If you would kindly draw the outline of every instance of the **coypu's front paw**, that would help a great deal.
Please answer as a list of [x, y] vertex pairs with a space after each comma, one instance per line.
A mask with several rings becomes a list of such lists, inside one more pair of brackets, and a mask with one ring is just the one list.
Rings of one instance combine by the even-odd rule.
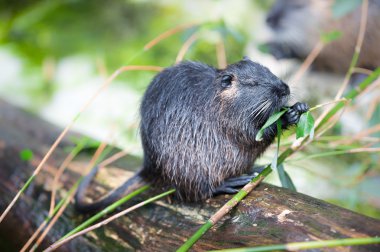
[[234, 194], [238, 192], [240, 188], [244, 186], [249, 183], [252, 179], [258, 176], [258, 174], [262, 172], [266, 167], [266, 165], [262, 166], [257, 166], [255, 165], [249, 173], [241, 176], [239, 177], [234, 177], [226, 179], [223, 183], [223, 184], [218, 187], [213, 191], [213, 195], [226, 194]]
[[285, 127], [291, 125], [297, 124], [299, 120], [302, 113], [304, 113], [309, 110], [309, 106], [305, 103], [298, 102], [296, 103], [288, 109], [288, 110], [282, 117], [282, 123], [283, 127]]

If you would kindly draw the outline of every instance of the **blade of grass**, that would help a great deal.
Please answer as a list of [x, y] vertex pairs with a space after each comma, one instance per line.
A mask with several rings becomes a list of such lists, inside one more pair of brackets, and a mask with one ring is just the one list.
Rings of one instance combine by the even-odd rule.
[[277, 127], [277, 144], [274, 157], [273, 158], [272, 163], [271, 165], [272, 169], [276, 169], [277, 171], [277, 162], [279, 151], [281, 139], [282, 130], [281, 121], [279, 120], [278, 119], [276, 123]]
[[56, 249], [65, 243], [79, 236], [105, 225], [114, 220], [136, 209], [161, 198], [171, 194], [175, 192], [175, 188], [170, 190], [163, 193], [148, 199], [127, 209], [123, 210], [123, 211], [118, 213], [99, 223], [82, 230], [72, 235], [62, 239], [48, 247], [44, 252], [48, 252], [52, 251]]
[[[83, 179], [83, 175], [72, 187], [69, 191], [68, 195], [62, 205], [58, 210], [51, 220], [50, 222], [44, 231], [37, 240], [33, 246], [30, 251], [35, 251], [42, 242], [50, 230], [55, 224], [59, 217], [62, 215], [66, 208], [73, 198], [76, 191], [80, 183]], [[91, 159], [85, 170], [86, 175], [90, 169], [96, 164], [103, 152], [107, 145], [107, 143], [106, 142], [102, 142], [98, 147], [95, 153]]]
[[154, 46], [162, 40], [163, 40], [181, 31], [194, 27], [199, 25], [196, 23], [188, 23], [186, 24], [180, 25], [171, 29], [166, 31], [167, 32], [162, 33], [152, 40], [145, 45], [143, 49], [144, 49], [144, 51], [148, 50]]
[[366, 30], [366, 26], [368, 14], [368, 0], [363, 0], [362, 2], [361, 15], [360, 25], [359, 29], [359, 33], [356, 44], [354, 54], [350, 63], [350, 65], [342, 85], [337, 94], [335, 98], [335, 100], [340, 99], [343, 93], [347, 87], [349, 80], [358, 61], [361, 49], [363, 43]]
[[150, 185], [145, 185], [125, 196], [121, 199], [115, 202], [96, 214], [84, 222], [68, 233], [63, 236], [60, 240], [62, 240], [80, 231], [89, 226], [102, 217], [107, 214], [111, 212], [121, 205], [138, 195], [150, 188]]
[[41, 170], [44, 165], [56, 148], [77, 120], [82, 113], [88, 108], [95, 99], [120, 73], [127, 71], [135, 70], [152, 71], [161, 71], [163, 67], [151, 66], [124, 66], [115, 71], [96, 91], [90, 98], [81, 108], [77, 114], [71, 121], [64, 129], [47, 152], [43, 158], [40, 163], [36, 168], [31, 176], [24, 185], [19, 191], [1, 215], [0, 218], [0, 224], [5, 217], [17, 201], [18, 199], [34, 179]]
[[63, 173], [64, 169], [72, 160], [82, 149], [86, 143], [87, 142], [87, 138], [85, 138], [80, 141], [77, 144], [72, 150], [62, 163], [57, 172], [55, 175], [52, 187], [51, 200], [51, 202], [48, 216], [45, 219], [24, 245], [20, 251], [20, 252], [24, 252], [31, 244], [39, 234], [42, 230], [49, 222], [51, 219], [58, 211], [65, 201], [68, 195], [63, 199], [56, 205], [55, 204], [55, 198], [58, 180], [62, 173]]
[[50, 213], [40, 225], [38, 228], [24, 245], [21, 249], [20, 252], [25, 252], [27, 249], [37, 237], [43, 229], [50, 221], [53, 217], [58, 211], [62, 206], [63, 204], [67, 199], [67, 198], [70, 194], [70, 191], [64, 198], [59, 201], [59, 202], [55, 207], [52, 213]]
[[65, 169], [69, 164], [79, 153], [84, 147], [86, 145], [87, 139], [88, 138], [83, 138], [72, 150], [62, 163], [55, 174], [52, 186], [51, 198], [49, 214], [50, 216], [54, 212], [55, 206], [56, 191], [58, 186], [58, 182]]
[[[353, 100], [362, 92], [368, 87], [372, 84], [375, 85], [377, 81], [375, 82], [380, 76], [380, 66], [370, 75], [358, 85], [356, 89], [351, 90], [345, 97], [346, 100]], [[316, 123], [315, 132], [316, 132], [328, 122], [337, 112], [343, 108], [346, 103], [345, 101], [340, 101], [326, 113], [326, 114], [320, 121]], [[306, 138], [301, 139], [291, 146], [282, 152], [278, 159], [278, 164], [283, 163], [285, 159], [291, 155], [300, 148], [305, 145], [305, 143], [309, 140], [307, 136]]]
[[[380, 74], [380, 67], [376, 69], [375, 70], [375, 71], [359, 84], [356, 88], [351, 90], [344, 98], [347, 100], [353, 100], [357, 96], [369, 86], [372, 84], [379, 78]], [[328, 111], [326, 115], [318, 122], [316, 122], [316, 126], [315, 131], [319, 130], [325, 123], [341, 109], [343, 108], [346, 103], [345, 101], [340, 101]]]
[[184, 252], [189, 250], [206, 232], [226, 214], [232, 209], [250, 192], [269, 174], [273, 171], [269, 165], [256, 177], [251, 180], [251, 182], [244, 186], [238, 193], [234, 195], [232, 199], [230, 200], [221, 208], [203, 225], [176, 251], [178, 252]]
[[296, 188], [288, 173], [285, 170], [283, 164], [279, 164], [277, 168], [282, 187], [287, 188], [291, 190], [296, 191]]
[[279, 250], [296, 251], [309, 249], [326, 248], [330, 247], [347, 246], [361, 245], [376, 244], [380, 243], [380, 237], [368, 237], [364, 238], [351, 238], [331, 240], [318, 241], [302, 242], [297, 242], [284, 244], [263, 246], [250, 248], [240, 248], [232, 249], [214, 250], [209, 252], [217, 252], [215, 251], [224, 252], [256, 252], [275, 251]]
[[183, 60], [184, 57], [186, 53], [194, 42], [199, 38], [199, 34], [196, 32], [195, 32], [186, 40], [179, 51], [175, 61], [175, 63], [178, 63]]
[[265, 129], [269, 127], [279, 119], [287, 110], [288, 109], [284, 109], [284, 110], [278, 112], [273, 114], [273, 115], [269, 117], [269, 118], [266, 122], [258, 132], [255, 138], [256, 141], [261, 141], [262, 139], [263, 134]]
[[304, 157], [290, 159], [286, 162], [291, 162], [309, 159], [317, 158], [322, 157], [339, 155], [353, 153], [359, 153], [364, 152], [368, 153], [372, 152], [380, 152], [380, 148], [356, 148], [358, 149], [341, 150], [326, 152], [325, 152], [314, 154], [309, 155]]

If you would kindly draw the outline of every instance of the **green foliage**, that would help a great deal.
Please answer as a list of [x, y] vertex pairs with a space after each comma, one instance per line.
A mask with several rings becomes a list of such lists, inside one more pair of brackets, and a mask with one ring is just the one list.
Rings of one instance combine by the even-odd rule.
[[288, 109], [284, 109], [284, 110], [274, 113], [273, 115], [269, 117], [265, 124], [263, 126], [259, 131], [256, 136], [255, 140], [257, 141], [261, 141], [262, 139], [263, 134], [265, 129], [266, 129], [276, 122], [287, 110]]
[[326, 44], [336, 40], [340, 38], [344, 34], [340, 31], [334, 30], [334, 31], [322, 33], [321, 36], [321, 38], [322, 42]]
[[282, 187], [287, 188], [291, 190], [296, 191], [296, 188], [292, 180], [287, 172], [285, 171], [284, 166], [283, 164], [279, 164], [281, 165], [277, 166], [277, 169], [281, 183]]
[[267, 54], [269, 54], [270, 50], [269, 52], [269, 48], [268, 45], [264, 43], [265, 44], [259, 44], [257, 48], [260, 52]]
[[28, 149], [24, 149], [20, 151], [19, 156], [21, 160], [25, 161], [29, 161], [33, 159], [33, 154], [32, 150]]
[[315, 122], [313, 117], [310, 112], [310, 111], [307, 112], [302, 114], [298, 123], [297, 122], [296, 135], [297, 138], [304, 137], [310, 135], [311, 140], [314, 136], [314, 124]]

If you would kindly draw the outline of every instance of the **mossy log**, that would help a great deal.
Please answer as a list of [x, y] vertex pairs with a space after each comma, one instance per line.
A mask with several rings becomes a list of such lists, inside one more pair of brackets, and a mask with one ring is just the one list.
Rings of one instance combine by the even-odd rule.
[[[227, 248], [253, 246], [301, 241], [322, 240], [356, 237], [380, 236], [380, 221], [364, 216], [305, 195], [263, 183], [252, 192], [229, 214], [206, 234], [192, 249], [196, 251]], [[61, 251], [174, 251], [189, 237], [219, 208], [232, 196], [222, 195], [200, 203], [181, 203], [168, 198], [143, 207], [95, 231], [71, 241], [57, 250]], [[14, 107], [0, 100], [0, 211], [2, 212], [33, 171], [35, 167], [59, 134], [60, 129], [32, 115]], [[71, 134], [60, 145], [36, 179], [22, 196], [0, 226], [0, 251], [18, 251], [48, 214], [52, 180], [57, 168], [67, 154], [67, 147], [72, 145], [69, 138], [79, 134]], [[139, 167], [141, 161], [129, 155], [101, 171], [88, 196], [96, 197], [120, 183]], [[40, 248], [44, 248], [56, 240], [88, 217], [78, 214], [71, 204], [50, 232]], [[58, 199], [61, 199], [80, 176], [92, 153], [84, 153], [70, 165], [61, 178]], [[376, 245], [364, 246], [331, 248], [327, 251], [380, 251], [380, 247]], [[31, 161], [22, 161], [18, 155], [23, 148], [30, 148], [35, 155]], [[144, 195], [139, 199], [148, 197]]]

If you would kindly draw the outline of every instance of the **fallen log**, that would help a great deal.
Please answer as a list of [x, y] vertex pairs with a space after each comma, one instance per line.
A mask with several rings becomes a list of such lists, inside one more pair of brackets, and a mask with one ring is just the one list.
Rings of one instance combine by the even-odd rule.
[[[380, 221], [353, 212], [305, 195], [263, 183], [252, 192], [229, 214], [206, 234], [192, 249], [196, 251], [238, 247], [245, 247], [301, 241], [322, 240], [345, 238], [355, 238], [380, 235]], [[143, 207], [103, 227], [71, 241], [56, 251], [174, 251], [189, 237], [216, 211], [232, 196], [222, 195], [200, 203], [182, 203], [167, 198]], [[0, 100], [0, 196], [0, 212], [4, 210], [17, 192], [32, 173], [35, 167], [59, 134], [60, 129], [28, 113]], [[67, 154], [67, 147], [73, 146], [71, 138], [81, 136], [77, 134], [70, 134], [59, 146], [42, 171], [12, 209], [0, 226], [0, 251], [18, 251], [48, 214], [52, 180], [57, 168]], [[101, 171], [88, 197], [94, 198], [116, 186], [138, 169], [140, 162], [136, 157], [127, 156]], [[79, 224], [88, 217], [79, 214], [73, 209], [72, 203], [47, 236], [40, 248], [45, 248]], [[80, 176], [92, 153], [84, 152], [80, 157], [70, 164], [67, 170], [62, 176], [60, 182], [61, 187], [58, 194], [59, 201]], [[329, 251], [380, 251], [380, 245], [329, 248]], [[18, 153], [25, 148], [33, 150], [34, 158], [28, 161], [21, 160]], [[146, 193], [135, 201], [148, 197]]]

